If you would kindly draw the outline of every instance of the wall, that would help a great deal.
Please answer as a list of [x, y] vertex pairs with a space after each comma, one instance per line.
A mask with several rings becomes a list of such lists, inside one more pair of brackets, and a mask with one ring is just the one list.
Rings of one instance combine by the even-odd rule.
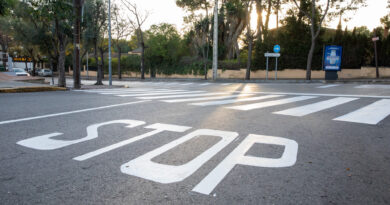
[[[360, 69], [343, 69], [340, 73], [338, 71], [339, 79], [353, 79], [372, 78], [376, 77], [375, 67], [363, 67]], [[287, 69], [277, 72], [279, 79], [305, 79], [306, 71], [301, 69]], [[244, 68], [239, 70], [225, 70], [227, 71], [218, 70], [218, 78], [235, 79], [244, 79], [246, 71]], [[175, 74], [173, 75], [157, 75], [156, 78], [203, 78], [203, 76], [195, 75], [181, 75]], [[266, 79], [266, 71], [262, 70], [256, 71], [251, 71], [251, 79]], [[379, 71], [382, 78], [390, 78], [390, 67], [380, 67]], [[325, 79], [325, 71], [312, 71], [312, 79]], [[132, 73], [123, 73], [122, 76], [125, 77], [131, 77], [140, 78], [140, 73], [130, 72]], [[274, 71], [270, 71], [267, 78], [272, 79], [276, 76]], [[89, 71], [89, 77], [96, 77], [96, 71]], [[212, 75], [211, 69], [208, 73], [208, 78], [211, 79]], [[86, 71], [81, 73], [82, 76], [86, 76]], [[149, 75], [146, 74], [145, 77], [149, 79]], [[69, 73], [72, 74], [72, 72]]]

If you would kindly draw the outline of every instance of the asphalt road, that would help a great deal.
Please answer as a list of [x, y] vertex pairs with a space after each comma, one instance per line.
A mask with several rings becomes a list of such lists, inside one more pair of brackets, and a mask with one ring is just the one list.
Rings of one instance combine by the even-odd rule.
[[0, 116], [0, 204], [7, 204], [390, 204], [390, 85], [328, 84], [262, 84], [183, 82], [125, 82], [131, 87], [124, 89], [4, 94], [0, 94], [1, 111]]

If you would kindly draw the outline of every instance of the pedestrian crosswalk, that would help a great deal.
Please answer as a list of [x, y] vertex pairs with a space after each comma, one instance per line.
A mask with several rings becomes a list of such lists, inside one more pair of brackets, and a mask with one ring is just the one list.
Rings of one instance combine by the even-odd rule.
[[[350, 113], [337, 113], [341, 115], [332, 120], [336, 122], [345, 122], [375, 125], [387, 119], [390, 114], [390, 97], [386, 96], [365, 96], [341, 95], [302, 93], [272, 93], [250, 92], [235, 91], [215, 92], [200, 90], [170, 89], [136, 88], [121, 88], [117, 89], [81, 90], [80, 92], [117, 96], [118, 97], [133, 97], [137, 99], [148, 100], [154, 100], [166, 103], [184, 103], [190, 106], [207, 107], [220, 106], [228, 110], [237, 111], [251, 111], [262, 110], [272, 107], [278, 111], [272, 113], [277, 115], [284, 116], [302, 117], [330, 110], [340, 106], [350, 106], [352, 102], [359, 103], [360, 108], [352, 111], [347, 111]], [[284, 106], [282, 105], [293, 106], [292, 108], [277, 110], [278, 106]], [[375, 102], [366, 103], [362, 98], [370, 98], [375, 100]]]

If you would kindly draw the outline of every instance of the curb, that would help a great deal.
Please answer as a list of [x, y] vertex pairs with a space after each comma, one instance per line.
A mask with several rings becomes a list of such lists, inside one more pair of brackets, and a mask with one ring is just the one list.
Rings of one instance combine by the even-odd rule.
[[67, 89], [68, 88], [56, 87], [45, 87], [41, 86], [43, 87], [26, 87], [8, 88], [0, 88], [0, 93], [13, 93], [30, 92], [36, 92], [53, 91], [66, 91]]

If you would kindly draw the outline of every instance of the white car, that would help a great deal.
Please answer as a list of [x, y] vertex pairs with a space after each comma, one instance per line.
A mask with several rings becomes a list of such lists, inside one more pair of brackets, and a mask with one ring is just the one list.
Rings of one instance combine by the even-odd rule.
[[39, 76], [43, 76], [44, 77], [48, 76], [52, 76], [52, 74], [53, 74], [51, 70], [47, 69], [41, 69], [38, 73]]
[[13, 72], [14, 72], [16, 76], [29, 76], [31, 75], [24, 70], [25, 69], [17, 68], [13, 68]]

